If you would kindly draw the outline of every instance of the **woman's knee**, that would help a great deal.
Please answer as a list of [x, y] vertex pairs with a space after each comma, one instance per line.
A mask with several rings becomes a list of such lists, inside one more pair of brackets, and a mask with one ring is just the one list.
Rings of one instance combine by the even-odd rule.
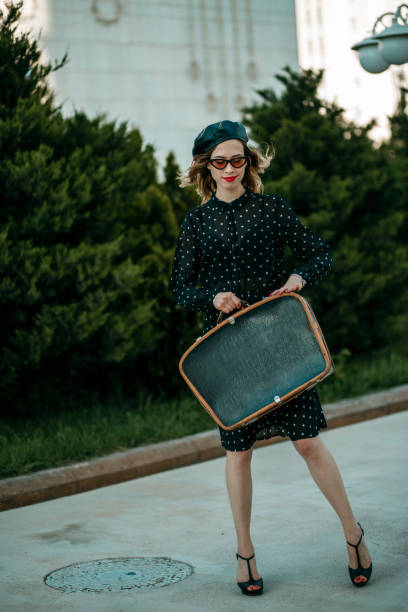
[[302, 439], [293, 441], [294, 446], [301, 456], [306, 460], [316, 458], [320, 451], [321, 447], [321, 443], [320, 436], [314, 436], [316, 437]]
[[228, 464], [237, 470], [244, 469], [250, 464], [252, 457], [253, 448], [243, 451], [226, 451], [226, 456]]

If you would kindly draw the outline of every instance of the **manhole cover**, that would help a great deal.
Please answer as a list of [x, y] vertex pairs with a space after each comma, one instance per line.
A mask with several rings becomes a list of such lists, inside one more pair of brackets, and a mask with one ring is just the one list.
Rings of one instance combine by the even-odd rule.
[[165, 557], [133, 557], [129, 558], [111, 558], [77, 563], [52, 571], [44, 577], [45, 583], [52, 588], [67, 592], [101, 592], [105, 591], [116, 592], [127, 590], [145, 590], [168, 585], [178, 582], [190, 576], [193, 572], [193, 567], [186, 563]]

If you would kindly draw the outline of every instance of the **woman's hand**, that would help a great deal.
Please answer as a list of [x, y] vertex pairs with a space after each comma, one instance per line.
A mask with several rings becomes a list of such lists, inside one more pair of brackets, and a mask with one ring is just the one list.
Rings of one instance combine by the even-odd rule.
[[301, 276], [297, 274], [291, 274], [285, 284], [280, 288], [270, 293], [269, 296], [275, 295], [279, 295], [283, 293], [289, 292], [300, 291], [303, 286], [303, 280]]
[[234, 293], [230, 292], [219, 292], [213, 299], [213, 304], [215, 308], [227, 314], [238, 308], [239, 310], [242, 306], [241, 301]]

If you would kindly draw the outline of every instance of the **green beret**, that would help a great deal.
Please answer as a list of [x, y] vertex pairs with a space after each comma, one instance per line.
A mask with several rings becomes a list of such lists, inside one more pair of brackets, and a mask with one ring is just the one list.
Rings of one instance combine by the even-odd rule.
[[206, 152], [218, 144], [226, 140], [237, 139], [248, 143], [248, 137], [244, 126], [239, 122], [225, 120], [209, 125], [203, 129], [194, 140], [194, 145], [192, 151], [192, 156]]

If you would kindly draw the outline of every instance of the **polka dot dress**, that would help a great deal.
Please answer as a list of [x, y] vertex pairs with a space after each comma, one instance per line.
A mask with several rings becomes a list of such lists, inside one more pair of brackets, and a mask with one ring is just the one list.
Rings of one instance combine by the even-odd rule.
[[[213, 305], [213, 299], [218, 292], [231, 291], [240, 298], [251, 303], [257, 302], [285, 283], [290, 273], [300, 274], [309, 287], [314, 287], [326, 276], [332, 266], [332, 258], [327, 243], [302, 223], [288, 203], [278, 196], [258, 194], [248, 188], [240, 197], [230, 202], [224, 202], [214, 195], [203, 205], [187, 212], [182, 224], [176, 246], [169, 286], [176, 301], [187, 309], [203, 311], [206, 315], [202, 335], [215, 326], [219, 312]], [[315, 389], [308, 390], [276, 410], [243, 427], [228, 432], [220, 428], [221, 443], [228, 450], [238, 451], [249, 449], [257, 439], [265, 439], [277, 435], [289, 436], [293, 440], [316, 436], [321, 428], [328, 427]], [[283, 255], [283, 248], [286, 243], [302, 263], [294, 269], [288, 272]], [[196, 286], [199, 278], [201, 287]]]

